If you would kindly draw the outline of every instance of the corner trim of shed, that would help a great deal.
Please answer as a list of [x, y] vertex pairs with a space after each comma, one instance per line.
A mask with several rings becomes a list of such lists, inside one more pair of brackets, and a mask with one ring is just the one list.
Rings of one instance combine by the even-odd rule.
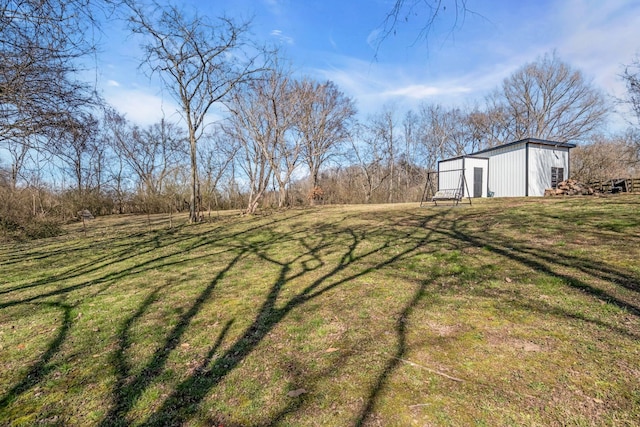
[[530, 161], [529, 152], [529, 146], [530, 142], [528, 140], [525, 144], [525, 197], [529, 197], [529, 159]]

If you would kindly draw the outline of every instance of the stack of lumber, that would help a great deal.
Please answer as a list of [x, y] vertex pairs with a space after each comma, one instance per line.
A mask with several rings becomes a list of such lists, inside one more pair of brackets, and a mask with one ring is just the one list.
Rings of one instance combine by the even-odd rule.
[[554, 196], [577, 195], [593, 195], [595, 192], [595, 190], [587, 185], [571, 179], [569, 179], [559, 183], [555, 189], [546, 189], [544, 196]]

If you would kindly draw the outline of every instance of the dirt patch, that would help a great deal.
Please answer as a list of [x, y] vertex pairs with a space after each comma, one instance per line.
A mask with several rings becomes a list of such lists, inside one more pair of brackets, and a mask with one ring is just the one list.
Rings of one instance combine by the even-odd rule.
[[542, 351], [542, 347], [534, 343], [529, 341], [513, 339], [514, 340], [510, 340], [509, 345], [513, 348], [517, 350], [521, 350], [527, 352], [538, 352]]
[[426, 323], [429, 328], [436, 334], [441, 337], [453, 336], [462, 330], [460, 325], [443, 324], [431, 321]]

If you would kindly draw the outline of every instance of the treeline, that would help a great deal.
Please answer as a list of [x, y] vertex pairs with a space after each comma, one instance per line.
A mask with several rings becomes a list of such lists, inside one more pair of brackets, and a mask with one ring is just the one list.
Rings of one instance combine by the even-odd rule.
[[[573, 154], [572, 176], [585, 180], [635, 175], [638, 164], [640, 142], [637, 125], [620, 135], [603, 135], [611, 108], [604, 94], [575, 69], [551, 53], [519, 68], [478, 105], [459, 108], [426, 103], [401, 115], [402, 106], [386, 104], [375, 115], [357, 118], [356, 103], [334, 83], [297, 75], [285, 66], [280, 53], [249, 39], [249, 23], [227, 18], [212, 18], [165, 4], [148, 9], [136, 3], [69, 1], [44, 0], [36, 3], [0, 0], [8, 13], [2, 21], [0, 92], [0, 146], [5, 162], [0, 165], [0, 228], [6, 236], [44, 236], [58, 233], [60, 224], [78, 217], [78, 212], [87, 209], [95, 215], [134, 213], [170, 213], [188, 211], [191, 222], [208, 218], [214, 210], [235, 209], [249, 215], [260, 209], [331, 203], [371, 203], [419, 201], [427, 171], [435, 169], [438, 160], [528, 137], [581, 143]], [[105, 103], [79, 76], [78, 62], [95, 51], [88, 29], [99, 21], [94, 14], [109, 11], [122, 15], [147, 52], [140, 65], [159, 77], [180, 108], [180, 119], [164, 119], [148, 127], [134, 123]], [[624, 71], [629, 95], [626, 100], [638, 115], [638, 61]]]

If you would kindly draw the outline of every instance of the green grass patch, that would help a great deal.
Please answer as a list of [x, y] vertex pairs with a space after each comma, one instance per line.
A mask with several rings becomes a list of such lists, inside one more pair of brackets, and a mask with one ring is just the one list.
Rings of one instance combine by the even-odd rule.
[[78, 224], [67, 227], [61, 236], [0, 246], [0, 415], [3, 425], [88, 425], [290, 426], [527, 425], [637, 425], [640, 421], [640, 231], [638, 195], [606, 198], [522, 199], [486, 199], [464, 208], [418, 208], [416, 204], [330, 207], [289, 211], [258, 217], [224, 216], [213, 222], [188, 226], [184, 217], [173, 218], [174, 228], [168, 230], [168, 218], [124, 216], [89, 221], [86, 234]]

